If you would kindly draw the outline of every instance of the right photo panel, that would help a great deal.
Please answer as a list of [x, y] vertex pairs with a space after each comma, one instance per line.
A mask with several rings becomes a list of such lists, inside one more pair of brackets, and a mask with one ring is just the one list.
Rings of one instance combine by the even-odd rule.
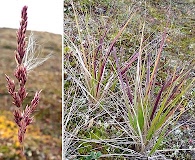
[[62, 155], [63, 159], [68, 160], [162, 160], [170, 159], [177, 160], [188, 160], [195, 159], [195, 130], [194, 126], [195, 118], [195, 50], [195, 36], [194, 27], [195, 1], [191, 0], [173, 0], [157, 1], [131, 0], [65, 0], [64, 3], [63, 68], [63, 96]]

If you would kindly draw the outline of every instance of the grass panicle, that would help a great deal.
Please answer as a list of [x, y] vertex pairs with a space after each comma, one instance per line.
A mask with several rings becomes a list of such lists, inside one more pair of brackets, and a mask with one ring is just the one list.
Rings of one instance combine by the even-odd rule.
[[14, 114], [14, 120], [18, 127], [18, 139], [21, 145], [23, 152], [23, 148], [26, 130], [27, 130], [27, 126], [31, 124], [33, 122], [33, 118], [32, 114], [35, 112], [40, 100], [40, 95], [41, 91], [37, 91], [34, 96], [34, 97], [31, 101], [30, 105], [26, 105], [26, 107], [23, 106], [24, 99], [26, 98], [28, 93], [27, 94], [26, 87], [25, 87], [28, 77], [29, 70], [30, 70], [37, 66], [38, 65], [42, 64], [44, 61], [48, 59], [48, 57], [41, 59], [41, 60], [34, 57], [35, 53], [33, 47], [32, 36], [30, 36], [29, 41], [27, 46], [26, 43], [26, 32], [28, 19], [27, 16], [27, 6], [24, 6], [21, 13], [21, 19], [20, 26], [17, 32], [17, 49], [15, 52], [15, 59], [17, 64], [16, 68], [14, 72], [15, 78], [17, 79], [19, 86], [17, 90], [16, 84], [10, 77], [6, 75], [7, 85], [8, 91], [11, 96], [12, 96], [13, 100], [13, 104], [17, 107], [14, 111], [13, 116]]

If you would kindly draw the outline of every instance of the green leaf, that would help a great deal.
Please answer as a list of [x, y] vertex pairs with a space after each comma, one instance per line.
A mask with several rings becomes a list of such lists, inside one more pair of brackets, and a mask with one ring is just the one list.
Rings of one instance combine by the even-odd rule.
[[166, 129], [165, 127], [158, 139], [154, 146], [150, 152], [149, 155], [152, 155], [158, 148], [162, 142], [163, 141]]
[[99, 150], [96, 154], [96, 157], [99, 158], [102, 154]]
[[140, 128], [141, 131], [143, 131], [144, 123], [144, 115], [141, 105], [138, 107], [138, 121]]

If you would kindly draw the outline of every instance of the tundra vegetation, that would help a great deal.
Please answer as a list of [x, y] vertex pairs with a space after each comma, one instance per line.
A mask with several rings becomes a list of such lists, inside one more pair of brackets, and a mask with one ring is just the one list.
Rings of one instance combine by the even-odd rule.
[[96, 0], [92, 1], [88, 0], [64, 1], [64, 99], [63, 132], [63, 157], [67, 159], [142, 159], [191, 159], [195, 156], [193, 152], [195, 148], [194, 141], [194, 99], [195, 95], [194, 84], [194, 45], [195, 43], [193, 25], [194, 6], [194, 1], [126, 1]]

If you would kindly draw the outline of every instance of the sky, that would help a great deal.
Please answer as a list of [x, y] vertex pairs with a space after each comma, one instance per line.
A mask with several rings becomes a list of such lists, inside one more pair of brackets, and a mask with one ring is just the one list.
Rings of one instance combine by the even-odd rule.
[[14, 28], [18, 30], [21, 17], [21, 11], [24, 5], [27, 5], [28, 7], [27, 13], [28, 17], [28, 23], [27, 30], [38, 31], [44, 31], [57, 34], [62, 34], [63, 32], [63, 0], [0, 0], [0, 28], [6, 27], [7, 28]]

